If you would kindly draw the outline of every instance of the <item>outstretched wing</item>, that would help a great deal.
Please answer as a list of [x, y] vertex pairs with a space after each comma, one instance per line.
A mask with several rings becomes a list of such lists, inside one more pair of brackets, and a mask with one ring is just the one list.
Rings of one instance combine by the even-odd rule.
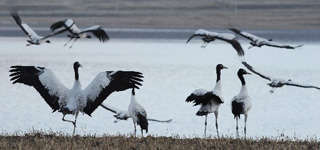
[[240, 62], [249, 70], [254, 73], [267, 80], [271, 81], [272, 80], [271, 77], [269, 77], [258, 72], [250, 65], [245, 61]]
[[187, 43], [192, 39], [196, 37], [200, 37], [207, 38], [205, 35], [199, 34], [194, 34], [187, 40], [186, 44]]
[[112, 93], [116, 91], [119, 92], [133, 87], [139, 89], [138, 85], [139, 86], [141, 86], [142, 79], [143, 77], [142, 73], [133, 71], [105, 71], [107, 72], [102, 72], [98, 74], [92, 82], [84, 89], [84, 93], [86, 97], [87, 101], [87, 103], [83, 111], [84, 112], [90, 116], [95, 109]]
[[214, 38], [216, 38], [223, 41], [230, 43], [237, 52], [238, 55], [240, 56], [244, 56], [245, 53], [243, 49], [242, 48], [241, 44], [236, 40], [234, 35], [232, 34], [228, 34], [224, 33], [226, 34], [222, 34], [216, 37]]
[[208, 102], [212, 99], [216, 100], [218, 102], [223, 103], [221, 99], [211, 91], [208, 91], [204, 89], [198, 89], [193, 92], [187, 97], [186, 102], [193, 102], [194, 104], [194, 106], [201, 104], [203, 105], [207, 105]]
[[81, 33], [86, 32], [90, 32], [94, 34], [99, 40], [101, 42], [105, 42], [109, 40], [109, 37], [105, 31], [106, 30], [103, 30], [101, 26], [97, 25], [90, 27], [83, 30]]
[[65, 19], [67, 20], [63, 20], [56, 22], [50, 26], [51, 31], [53, 32], [57, 30], [57, 29], [64, 28], [69, 28], [75, 25], [75, 22], [71, 19]]
[[39, 35], [35, 33], [33, 29], [32, 29], [25, 23], [23, 21], [20, 17], [18, 13], [18, 10], [16, 9], [12, 9], [10, 12], [10, 14], [22, 30], [29, 38], [33, 40], [34, 39], [38, 39], [39, 37]]
[[68, 89], [60, 82], [52, 72], [52, 71], [43, 67], [29, 66], [11, 66], [11, 70], [8, 72], [11, 72], [10, 76], [11, 78], [12, 76], [11, 81], [13, 81], [13, 84], [17, 83], [21, 83], [26, 85], [33, 86], [39, 93], [42, 97], [53, 110], [53, 112], [60, 109], [60, 103], [63, 103], [66, 98]]
[[244, 56], [245, 53], [240, 44], [235, 38], [236, 38], [234, 34], [227, 33], [223, 33], [211, 32], [203, 29], [199, 29], [188, 39], [187, 44], [192, 38], [197, 37], [202, 37], [202, 40], [207, 43], [208, 43], [217, 39], [224, 41], [232, 45], [235, 50], [236, 50], [238, 55], [240, 56]]
[[206, 30], [202, 29], [198, 29], [187, 41], [186, 43], [187, 43], [192, 39], [196, 37], [202, 37], [202, 39], [203, 41], [208, 43], [215, 40], [214, 38], [210, 38], [209, 33], [210, 35], [210, 32]]
[[260, 37], [258, 37], [252, 34], [245, 32], [239, 30], [235, 28], [230, 28], [229, 30], [233, 31], [233, 32], [242, 36], [252, 41], [254, 41]]
[[283, 83], [286, 85], [291, 86], [293, 86], [305, 88], [314, 88], [320, 90], [320, 87], [315, 86], [311, 85], [308, 85], [304, 84], [291, 81], [287, 81]]
[[294, 46], [286, 45], [271, 41], [268, 41], [264, 44], [268, 46], [280, 48], [293, 49], [303, 46], [303, 45]]

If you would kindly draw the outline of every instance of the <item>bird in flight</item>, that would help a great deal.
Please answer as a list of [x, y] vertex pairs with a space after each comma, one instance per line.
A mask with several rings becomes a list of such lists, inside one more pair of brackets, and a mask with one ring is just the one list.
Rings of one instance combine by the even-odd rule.
[[29, 38], [30, 39], [26, 41], [28, 42], [27, 46], [34, 45], [39, 45], [43, 43], [51, 43], [49, 39], [48, 41], [48, 38], [57, 34], [62, 33], [60, 32], [55, 32], [48, 35], [44, 37], [42, 36], [40, 36], [31, 28], [23, 21], [19, 15], [18, 10], [16, 9], [12, 9], [10, 12], [10, 14], [13, 18], [17, 24], [22, 30]]
[[236, 37], [234, 34], [228, 33], [222, 33], [212, 32], [202, 29], [198, 29], [187, 41], [187, 43], [192, 39], [195, 37], [201, 37], [201, 38], [204, 43], [201, 47], [204, 48], [209, 43], [216, 40], [216, 39], [224, 41], [232, 45], [233, 47], [237, 52], [237, 54], [241, 57], [242, 55], [243, 57], [245, 53], [240, 44], [236, 39]]
[[229, 30], [233, 31], [233, 32], [242, 36], [250, 40], [251, 42], [250, 41], [251, 47], [250, 45], [249, 49], [255, 46], [256, 47], [261, 47], [265, 45], [266, 46], [281, 48], [290, 49], [294, 49], [302, 46], [303, 45], [293, 46], [287, 45], [279, 43], [272, 41], [272, 39], [267, 40], [267, 39], [260, 37], [257, 36], [247, 32], [241, 31], [235, 28], [230, 28]]
[[100, 42], [105, 42], [109, 40], [109, 37], [106, 32], [102, 28], [100, 25], [95, 25], [82, 30], [81, 30], [76, 26], [75, 22], [71, 19], [67, 19], [65, 20], [59, 21], [51, 25], [51, 31], [54, 32], [57, 30], [60, 32], [69, 31], [70, 35], [67, 36], [71, 39], [65, 44], [65, 46], [70, 42], [73, 40], [74, 40], [70, 47], [68, 48], [72, 48], [73, 45], [78, 39], [83, 38], [89, 38], [90, 40], [91, 36], [87, 34], [90, 33], [91, 33], [94, 35], [98, 38]]
[[272, 93], [278, 88], [280, 88], [286, 85], [287, 86], [292, 86], [304, 88], [312, 88], [320, 90], [320, 87], [305, 84], [292, 81], [291, 79], [287, 79], [287, 80], [280, 78], [274, 78], [263, 74], [259, 72], [253, 67], [247, 63], [247, 62], [243, 60], [241, 63], [249, 70], [254, 73], [263, 78], [270, 81], [270, 83], [266, 84], [273, 88], [270, 91], [270, 93]]

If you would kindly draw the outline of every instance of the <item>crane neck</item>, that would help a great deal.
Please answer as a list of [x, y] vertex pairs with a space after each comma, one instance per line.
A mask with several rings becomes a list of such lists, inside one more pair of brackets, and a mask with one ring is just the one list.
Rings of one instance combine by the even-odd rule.
[[243, 74], [238, 74], [238, 76], [240, 80], [242, 85], [245, 85], [246, 84], [245, 80], [243, 76]]
[[79, 80], [79, 75], [78, 68], [76, 67], [74, 68], [75, 76], [75, 80]]

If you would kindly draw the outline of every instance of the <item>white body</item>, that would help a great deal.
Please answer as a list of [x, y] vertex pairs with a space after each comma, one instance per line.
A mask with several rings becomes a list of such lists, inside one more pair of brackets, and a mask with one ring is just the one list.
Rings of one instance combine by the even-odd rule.
[[240, 93], [234, 97], [233, 98], [231, 101], [231, 109], [232, 107], [232, 102], [235, 101], [240, 103], [241, 102], [245, 103], [244, 104], [243, 114], [247, 114], [250, 109], [252, 108], [252, 104], [250, 96], [248, 94], [247, 87], [244, 85], [243, 84], [240, 90]]
[[135, 124], [136, 124], [138, 120], [137, 116], [138, 112], [143, 115], [147, 118], [147, 114], [144, 108], [135, 100], [135, 96], [133, 94], [131, 97], [131, 101], [128, 107], [128, 110], [129, 114], [131, 117], [134, 123]]

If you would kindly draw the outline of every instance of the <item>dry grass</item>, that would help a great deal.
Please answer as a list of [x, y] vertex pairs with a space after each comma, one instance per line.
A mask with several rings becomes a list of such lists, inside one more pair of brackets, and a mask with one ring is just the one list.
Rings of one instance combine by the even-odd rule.
[[163, 149], [213, 149], [300, 149], [320, 149], [320, 142], [316, 140], [302, 140], [286, 138], [276, 139], [265, 138], [253, 139], [237, 139], [230, 137], [223, 137], [219, 139], [215, 138], [188, 138], [176, 136], [168, 137], [162, 137], [148, 136], [144, 138], [138, 138], [128, 135], [122, 135], [110, 136], [106, 135], [100, 136], [93, 135], [79, 136], [73, 136], [60, 133], [45, 133], [41, 131], [34, 131], [22, 135], [2, 134], [0, 137], [0, 149], [39, 149], [43, 150], [48, 149], [103, 149]]

